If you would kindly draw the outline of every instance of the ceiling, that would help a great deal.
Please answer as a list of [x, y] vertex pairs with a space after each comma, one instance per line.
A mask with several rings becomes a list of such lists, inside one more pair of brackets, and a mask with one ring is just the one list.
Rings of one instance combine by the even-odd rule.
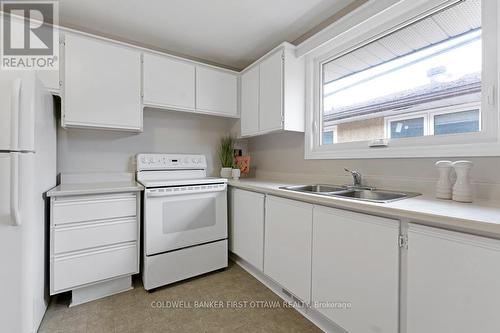
[[148, 0], [144, 1], [132, 0], [59, 0], [60, 25], [160, 50], [236, 69], [242, 69], [283, 41], [294, 41], [356, 0]]

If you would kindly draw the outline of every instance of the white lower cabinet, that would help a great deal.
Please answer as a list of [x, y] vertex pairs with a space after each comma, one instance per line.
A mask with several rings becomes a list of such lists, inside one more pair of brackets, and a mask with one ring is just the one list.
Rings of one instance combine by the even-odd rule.
[[77, 290], [87, 286], [138, 273], [139, 268], [139, 196], [136, 192], [125, 193], [90, 195], [51, 196], [50, 258], [50, 295], [56, 294], [70, 290]]
[[311, 279], [311, 247], [312, 225], [312, 216], [313, 206], [305, 203], [271, 196], [266, 196], [265, 223], [265, 236], [264, 273], [302, 301], [308, 303], [310, 302]]
[[[328, 318], [349, 332], [398, 333], [399, 298], [399, 247], [398, 243], [399, 229], [399, 221], [331, 208], [315, 206], [314, 210], [312, 246], [312, 306]], [[420, 333], [430, 331], [421, 330]]]
[[231, 198], [231, 250], [262, 271], [262, 245], [264, 249], [263, 262], [263, 275], [271, 279], [281, 288], [307, 303], [314, 310], [331, 321], [328, 327], [337, 332], [339, 326], [348, 332], [377, 333], [500, 333], [499, 301], [500, 297], [500, 240], [483, 237], [375, 216], [305, 203], [298, 201], [233, 188]]
[[407, 322], [406, 327], [406, 333], [468, 333], [472, 332], [491, 333], [500, 332], [499, 302], [500, 298], [500, 241], [466, 234], [418, 225], [410, 224], [408, 236]]
[[230, 196], [230, 251], [234, 253], [261, 271], [263, 271], [264, 251], [264, 209], [265, 195], [258, 193], [236, 189], [231, 189]]
[[52, 283], [54, 291], [61, 290], [75, 289], [77, 287], [128, 274], [137, 273], [138, 262], [137, 251], [137, 243], [133, 242], [117, 246], [113, 246], [72, 254], [55, 256], [52, 265], [52, 272], [53, 279]]

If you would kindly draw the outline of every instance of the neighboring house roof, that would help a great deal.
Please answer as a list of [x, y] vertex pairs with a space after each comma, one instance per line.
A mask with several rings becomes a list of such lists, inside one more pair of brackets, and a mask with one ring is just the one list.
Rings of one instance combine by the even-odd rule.
[[378, 113], [394, 110], [394, 112], [420, 104], [427, 103], [442, 99], [466, 95], [476, 93], [481, 91], [481, 73], [466, 76], [459, 80], [452, 81], [439, 84], [433, 83], [423, 86], [374, 99], [360, 103], [324, 112], [323, 121], [336, 121], [352, 117], [373, 114], [375, 118]]

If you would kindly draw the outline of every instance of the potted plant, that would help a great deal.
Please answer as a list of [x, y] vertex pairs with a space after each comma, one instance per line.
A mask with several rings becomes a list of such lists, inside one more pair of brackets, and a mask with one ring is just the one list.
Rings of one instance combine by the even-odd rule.
[[232, 169], [234, 164], [233, 147], [233, 138], [230, 136], [226, 136], [221, 139], [221, 141], [218, 154], [221, 165], [221, 171], [220, 175], [224, 178], [231, 178], [232, 174]]

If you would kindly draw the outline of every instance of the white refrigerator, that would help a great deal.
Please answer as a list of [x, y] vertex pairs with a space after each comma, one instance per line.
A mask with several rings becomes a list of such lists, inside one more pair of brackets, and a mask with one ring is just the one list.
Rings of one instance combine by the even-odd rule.
[[0, 332], [20, 333], [36, 332], [47, 307], [48, 297], [47, 247], [48, 231], [48, 208], [43, 194], [56, 184], [56, 120], [54, 115], [53, 98], [39, 81], [34, 72], [8, 71], [0, 70]]

